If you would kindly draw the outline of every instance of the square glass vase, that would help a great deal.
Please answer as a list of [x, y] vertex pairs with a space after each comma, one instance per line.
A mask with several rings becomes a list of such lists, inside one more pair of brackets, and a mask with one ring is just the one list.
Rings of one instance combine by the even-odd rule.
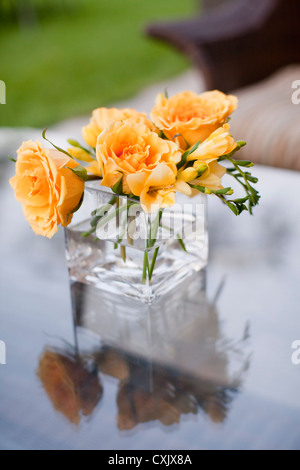
[[206, 196], [200, 193], [191, 198], [177, 192], [176, 204], [168, 208], [155, 210], [150, 214], [145, 213], [137, 199], [116, 195], [108, 188], [101, 186], [99, 180], [86, 183], [84, 201], [79, 211], [75, 213], [71, 224], [65, 229], [66, 241], [66, 255], [71, 283], [76, 282], [92, 285], [97, 288], [115, 295], [131, 297], [149, 303], [177, 288], [183, 282], [206, 267], [208, 258], [208, 241]]

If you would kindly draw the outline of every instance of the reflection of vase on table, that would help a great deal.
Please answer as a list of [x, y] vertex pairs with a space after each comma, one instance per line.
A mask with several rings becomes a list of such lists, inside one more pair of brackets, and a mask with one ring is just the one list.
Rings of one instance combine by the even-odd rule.
[[[193, 283], [186, 282], [180, 296], [175, 291], [173, 295], [161, 298], [155, 307], [131, 299], [121, 302], [119, 297], [114, 303], [110, 295], [103, 297], [100, 304], [99, 289], [83, 284], [72, 284], [72, 294], [75, 328], [75, 352], [70, 356], [71, 352], [48, 348], [41, 359], [38, 374], [55, 409], [65, 415], [71, 422], [79, 424], [79, 417], [93, 413], [102, 395], [102, 383], [104, 390], [107, 378], [117, 379], [116, 400], [118, 408], [117, 425], [123, 431], [135, 428], [137, 424], [157, 421], [166, 426], [179, 423], [182, 415], [196, 415], [201, 411], [214, 422], [223, 422], [228, 414], [231, 405], [242, 384], [245, 371], [250, 364], [245, 350], [246, 334], [241, 341], [228, 341], [222, 333], [215, 303], [209, 303], [204, 290], [197, 289], [200, 283], [197, 279]], [[66, 387], [66, 393], [61, 392]]]

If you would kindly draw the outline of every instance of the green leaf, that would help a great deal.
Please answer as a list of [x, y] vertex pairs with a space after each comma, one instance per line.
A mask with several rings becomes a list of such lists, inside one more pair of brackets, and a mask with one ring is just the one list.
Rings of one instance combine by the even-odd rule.
[[253, 183], [257, 183], [258, 182], [258, 178], [252, 176], [248, 174], [246, 174], [246, 179], [251, 182]]
[[116, 194], [121, 195], [123, 191], [123, 174], [116, 184], [111, 187], [112, 191]]
[[181, 161], [177, 164], [177, 168], [178, 170], [183, 166], [186, 164], [188, 156], [192, 154], [198, 148], [201, 143], [201, 141], [198, 141], [197, 143], [182, 155]]
[[230, 202], [226, 202], [226, 204], [236, 216], [239, 215], [239, 212], [235, 204], [234, 204]]
[[228, 188], [219, 189], [221, 190], [212, 191], [213, 193], [218, 194], [223, 194], [223, 195], [228, 193], [228, 192], [232, 191], [232, 188], [230, 187], [226, 187]]
[[249, 198], [249, 196], [245, 196], [247, 197], [235, 199], [234, 202], [235, 203], [245, 203]]
[[236, 174], [240, 174], [238, 173], [237, 172], [237, 171], [235, 167], [230, 167], [232, 168], [227, 168], [227, 170], [226, 170], [228, 174], [235, 173], [236, 171]]
[[242, 213], [244, 211], [248, 211], [248, 209], [246, 205], [244, 204], [240, 204], [238, 205], [239, 209], [239, 213]]
[[181, 160], [178, 164], [177, 162], [177, 168], [178, 170], [183, 167], [186, 163], [187, 162], [188, 152], [186, 152], [182, 155]]
[[257, 205], [260, 199], [260, 196], [257, 191], [254, 190], [254, 188], [250, 187], [251, 189], [251, 193], [249, 199], [251, 201], [253, 205]]
[[15, 163], [17, 162], [17, 160], [11, 157], [8, 157], [9, 160]]
[[86, 168], [83, 167], [79, 165], [80, 166], [78, 166], [74, 168], [66, 167], [66, 168], [70, 169], [73, 173], [83, 181], [86, 182], [88, 178], [87, 172]]
[[[247, 209], [251, 215], [253, 207], [257, 205], [259, 201], [260, 196], [257, 190], [252, 187], [250, 183], [256, 184], [258, 182], [258, 178], [254, 177], [249, 171], [243, 171], [242, 167], [246, 167], [250, 168], [254, 165], [251, 161], [241, 160], [234, 160], [232, 157], [233, 153], [239, 149], [246, 144], [245, 141], [238, 141], [238, 147], [230, 154], [220, 157], [217, 161], [223, 160], [227, 160], [234, 166], [227, 169], [227, 174], [231, 175], [238, 183], [242, 186], [246, 193], [246, 197], [238, 199], [226, 201], [224, 197], [223, 200], [233, 212], [237, 215], [241, 213]], [[244, 203], [248, 200], [248, 208]], [[222, 198], [222, 196], [218, 197]]]
[[238, 165], [239, 166], [247, 167], [249, 168], [254, 166], [254, 163], [250, 161], [242, 160], [234, 160], [234, 163]]
[[159, 137], [165, 140], [168, 140], [168, 138], [164, 133], [162, 130], [160, 130], [159, 135]]
[[247, 145], [247, 142], [243, 140], [240, 140], [236, 141], [237, 144], [239, 148], [239, 149]]
[[73, 159], [73, 158], [68, 152], [57, 146], [53, 143], [47, 138], [46, 137], [46, 133], [48, 129], [46, 128], [45, 128], [42, 134], [42, 135], [44, 139], [45, 140], [49, 143], [57, 150], [63, 153], [69, 157], [69, 158]]
[[188, 156], [194, 152], [196, 149], [197, 151], [197, 149], [201, 143], [200, 139], [196, 144], [195, 143], [193, 147], [191, 147], [191, 148], [188, 152]]

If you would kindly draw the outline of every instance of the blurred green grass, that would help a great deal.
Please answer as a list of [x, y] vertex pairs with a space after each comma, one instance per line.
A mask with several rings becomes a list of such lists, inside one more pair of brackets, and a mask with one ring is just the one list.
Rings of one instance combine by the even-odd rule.
[[73, 0], [74, 7], [63, 12], [51, 10], [49, 16], [40, 15], [38, 25], [30, 28], [7, 22], [1, 26], [0, 37], [0, 79], [5, 81], [7, 89], [7, 104], [0, 107], [0, 126], [46, 126], [61, 120], [79, 115], [89, 114], [93, 108], [115, 102], [131, 96], [144, 87], [156, 81], [171, 77], [187, 68], [187, 61], [170, 47], [150, 39], [144, 35], [143, 30], [147, 22], [185, 17], [190, 16], [195, 10], [195, 0], [143, 0]]

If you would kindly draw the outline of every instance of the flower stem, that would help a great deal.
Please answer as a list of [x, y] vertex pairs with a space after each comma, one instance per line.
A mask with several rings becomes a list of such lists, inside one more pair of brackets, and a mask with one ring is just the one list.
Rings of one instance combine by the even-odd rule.
[[120, 245], [120, 251], [122, 259], [125, 264], [126, 261], [126, 247], [124, 245]]
[[142, 279], [142, 283], [145, 284], [146, 284], [147, 280], [147, 272], [149, 272], [149, 264], [148, 253], [145, 249], [144, 253], [143, 270]]
[[159, 251], [159, 247], [157, 247], [154, 252], [151, 264], [149, 271], [149, 281], [151, 281], [155, 265], [157, 257]]
[[158, 229], [159, 229], [161, 223], [162, 213], [163, 211], [160, 209], [158, 212], [153, 224], [153, 226], [150, 224], [149, 242], [149, 246], [152, 247], [154, 246], [157, 238]]
[[[152, 227], [151, 221], [149, 226], [147, 242], [147, 249], [154, 247], [155, 243], [156, 243], [158, 231], [160, 226], [161, 226], [161, 222], [163, 210], [161, 208], [157, 214]], [[142, 283], [146, 285], [147, 275], [148, 272], [148, 281], [151, 281], [157, 257], [159, 251], [159, 247], [155, 248], [152, 260], [150, 268], [149, 265], [149, 261], [148, 252], [149, 251], [145, 250], [144, 255], [143, 270]]]

